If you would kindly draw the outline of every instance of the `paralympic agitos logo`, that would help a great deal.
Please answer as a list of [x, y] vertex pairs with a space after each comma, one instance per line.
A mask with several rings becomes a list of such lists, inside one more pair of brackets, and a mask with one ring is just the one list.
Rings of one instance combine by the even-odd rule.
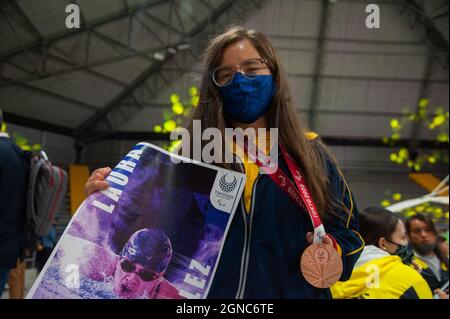
[[227, 193], [229, 193], [233, 191], [236, 188], [237, 184], [237, 180], [235, 176], [233, 176], [233, 180], [231, 182], [227, 181], [227, 175], [229, 174], [226, 174], [222, 176], [219, 182], [219, 186], [221, 190]]

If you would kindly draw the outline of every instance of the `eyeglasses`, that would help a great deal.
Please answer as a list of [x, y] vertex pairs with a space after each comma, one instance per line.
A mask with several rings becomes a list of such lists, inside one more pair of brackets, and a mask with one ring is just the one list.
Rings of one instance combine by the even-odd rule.
[[136, 264], [131, 261], [126, 259], [122, 259], [120, 262], [121, 269], [125, 272], [130, 273], [135, 272], [133, 273], [137, 273], [140, 278], [144, 281], [150, 281], [158, 278], [163, 274], [148, 270], [142, 269], [136, 272]]
[[261, 74], [261, 71], [265, 69], [270, 69], [267, 65], [268, 62], [267, 59], [261, 58], [261, 59], [257, 58], [253, 59], [249, 59], [233, 67], [229, 66], [215, 68], [211, 73], [212, 78], [214, 82], [217, 86], [222, 87], [227, 85], [233, 80], [234, 76], [238, 69], [239, 69], [245, 78], [250, 79], [254, 79], [257, 75]]

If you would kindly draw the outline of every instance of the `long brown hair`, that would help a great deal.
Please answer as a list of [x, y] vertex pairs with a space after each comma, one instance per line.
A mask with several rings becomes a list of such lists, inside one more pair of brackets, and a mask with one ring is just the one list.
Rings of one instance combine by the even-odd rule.
[[[320, 215], [324, 217], [333, 212], [338, 205], [348, 211], [340, 200], [332, 198], [328, 195], [330, 187], [326, 168], [324, 155], [335, 164], [335, 159], [317, 137], [314, 143], [321, 145], [320, 150], [304, 135], [308, 130], [301, 123], [294, 110], [287, 79], [280, 60], [267, 37], [262, 33], [239, 26], [231, 26], [224, 33], [213, 38], [202, 56], [202, 74], [200, 80], [200, 97], [199, 104], [187, 125], [192, 137], [192, 120], [201, 120], [202, 130], [211, 127], [218, 128], [224, 137], [227, 123], [223, 110], [222, 99], [210, 76], [210, 72], [219, 65], [225, 48], [232, 44], [244, 39], [249, 40], [263, 58], [267, 59], [277, 88], [267, 114], [268, 126], [272, 128], [278, 128], [279, 140], [301, 169], [305, 177]], [[237, 169], [235, 166], [222, 164], [221, 166]]]

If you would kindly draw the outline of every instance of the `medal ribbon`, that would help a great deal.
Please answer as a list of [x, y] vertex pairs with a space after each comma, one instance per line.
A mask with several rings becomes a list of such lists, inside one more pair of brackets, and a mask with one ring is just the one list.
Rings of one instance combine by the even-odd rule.
[[[278, 167], [275, 173], [270, 173], [269, 167], [261, 162], [259, 158], [248, 152], [247, 143], [244, 143], [244, 148], [250, 159], [256, 163], [256, 165], [266, 172], [270, 177], [291, 199], [299, 208], [306, 209], [311, 219], [314, 229], [313, 243], [322, 243], [322, 239], [326, 234], [324, 227], [312, 198], [310, 192], [303, 175], [295, 162], [280, 143], [280, 149], [287, 164], [290, 172], [294, 178], [296, 187], [286, 174]], [[257, 146], [251, 145], [253, 149], [257, 150]], [[258, 149], [258, 154], [263, 154], [259, 151]], [[249, 143], [253, 143], [250, 140]]]

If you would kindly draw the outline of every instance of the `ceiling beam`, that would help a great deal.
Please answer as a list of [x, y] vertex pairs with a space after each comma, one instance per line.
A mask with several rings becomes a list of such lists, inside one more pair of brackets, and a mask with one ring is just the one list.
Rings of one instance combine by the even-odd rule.
[[[30, 83], [52, 77], [58, 76], [77, 71], [84, 71], [89, 74], [92, 75], [98, 79], [114, 84], [120, 87], [124, 87], [127, 83], [118, 80], [102, 73], [93, 70], [88, 66], [84, 66], [78, 63], [67, 60], [51, 53], [47, 50], [42, 52], [42, 55], [39, 56], [39, 65], [42, 65], [42, 70], [40, 70], [39, 74], [35, 74], [30, 70], [26, 70], [23, 64], [20, 66], [21, 70], [29, 74], [29, 76], [25, 77], [11, 79], [15, 82], [6, 83], [0, 85], [0, 89], [7, 87], [16, 85], [19, 83]], [[51, 60], [63, 66], [68, 67], [61, 70], [48, 72], [45, 70], [45, 66], [48, 60]], [[19, 67], [8, 60], [4, 62]]]
[[[191, 65], [196, 62], [196, 58], [206, 46], [211, 35], [222, 30], [218, 30], [217, 26], [221, 23], [228, 24], [236, 21], [232, 18], [228, 18], [226, 14], [234, 5], [244, 12], [253, 14], [265, 4], [267, 0], [252, 1], [236, 0], [226, 0], [198, 24], [193, 27], [188, 33], [181, 37], [174, 47], [181, 43], [190, 42], [190, 51], [178, 51], [173, 54], [167, 52], [164, 60], [156, 62], [139, 75], [134, 81], [97, 112], [90, 118], [77, 128], [77, 135], [79, 139], [85, 142], [91, 142], [103, 137], [101, 136], [96, 136], [96, 132], [105, 131], [110, 131], [110, 134], [114, 134], [121, 126], [127, 122], [142, 109], [140, 102], [147, 102], [139, 97], [149, 95], [154, 98], [174, 81], [180, 78], [184, 72], [179, 65]], [[136, 105], [130, 106], [128, 103], [125, 107], [122, 102], [127, 99], [136, 101]], [[148, 92], [146, 83], [152, 83], [151, 87], [156, 89], [152, 92]], [[165, 69], [166, 65], [175, 69], [171, 71]], [[193, 55], [193, 50], [197, 51]]]
[[89, 111], [94, 111], [98, 110], [98, 107], [88, 103], [75, 99], [44, 89], [27, 84], [23, 83], [16, 83], [12, 80], [4, 77], [0, 77], [0, 79], [10, 82], [16, 87], [29, 91], [45, 96], [52, 98], [53, 100], [60, 101], [66, 103], [72, 104], [74, 106], [79, 107], [85, 109]]
[[56, 41], [75, 35], [80, 34], [87, 31], [128, 16], [130, 14], [135, 12], [153, 7], [169, 1], [171, 0], [149, 0], [145, 2], [134, 6], [127, 9], [111, 15], [96, 20], [92, 22], [86, 24], [77, 29], [70, 29], [50, 36], [24, 45], [24, 47], [20, 47], [11, 49], [5, 52], [0, 53], [0, 60], [9, 57], [19, 54], [23, 53], [27, 50], [32, 50], [37, 49], [44, 46]]
[[325, 51], [325, 44], [329, 18], [330, 12], [330, 4], [329, 0], [322, 0], [321, 6], [320, 21], [318, 37], [316, 48], [316, 58], [314, 66], [314, 70], [312, 82], [311, 96], [310, 101], [308, 119], [308, 125], [311, 130], [316, 129], [317, 113], [316, 111], [320, 103], [321, 85], [321, 76], [324, 65]]
[[[448, 68], [449, 62], [449, 42], [436, 26], [433, 17], [428, 16], [423, 5], [418, 0], [401, 0], [399, 3], [403, 12], [407, 12], [410, 17], [410, 22], [411, 28], [415, 28], [418, 22], [421, 27], [421, 35], [422, 41], [424, 41], [429, 48], [432, 55], [446, 68]], [[445, 54], [445, 57], [441, 56]]]
[[[357, 137], [335, 136], [321, 136], [321, 138], [327, 145], [332, 146], [368, 147], [387, 148], [391, 148], [406, 147], [410, 145], [410, 139], [400, 139], [394, 144], [385, 144], [382, 140], [382, 138], [374, 137]], [[114, 134], [106, 136], [101, 140], [121, 140], [140, 141], [144, 140], [149, 141], [171, 141], [170, 137], [170, 133], [161, 133], [137, 131], [123, 131], [119, 132], [115, 132]], [[418, 148], [423, 149], [449, 149], [449, 143], [445, 143], [432, 140], [418, 140]]]
[[23, 23], [24, 23], [27, 28], [34, 36], [37, 40], [41, 40], [42, 36], [40, 32], [37, 28], [25, 13], [22, 8], [17, 2], [16, 0], [8, 0], [8, 2], [14, 9], [21, 18]]
[[71, 137], [74, 137], [73, 129], [64, 126], [58, 125], [48, 122], [39, 120], [24, 116], [4, 111], [3, 111], [5, 123], [9, 124], [8, 123], [38, 130], [43, 131], [59, 134]]
[[[408, 147], [410, 144], [410, 140], [406, 139], [401, 139], [393, 145], [387, 145], [383, 143], [381, 138], [355, 137], [325, 136], [321, 136], [321, 139], [329, 146], [367, 147], [388, 148]], [[75, 137], [74, 130], [68, 127], [54, 124], [49, 122], [39, 120], [19, 115], [9, 112], [3, 111], [4, 117], [4, 121], [8, 123], [34, 129], [63, 135], [71, 137]], [[108, 135], [104, 140], [120, 140], [139, 141], [143, 140], [150, 141], [170, 141], [170, 133], [163, 133], [136, 131], [124, 131], [122, 132], [117, 132], [112, 135]], [[423, 149], [449, 149], [449, 143], [444, 143], [431, 140], [418, 140], [418, 148]]]

